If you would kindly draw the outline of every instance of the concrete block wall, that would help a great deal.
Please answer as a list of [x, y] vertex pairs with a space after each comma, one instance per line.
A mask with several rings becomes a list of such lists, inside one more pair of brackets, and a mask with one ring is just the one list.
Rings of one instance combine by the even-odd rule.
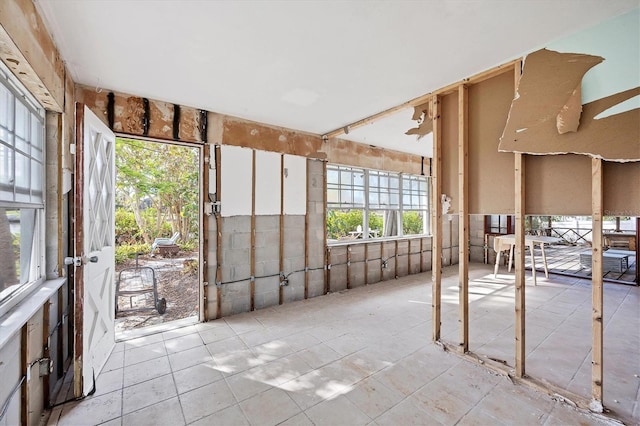
[[283, 289], [283, 302], [285, 303], [304, 299], [305, 287], [305, 216], [299, 215], [284, 216], [284, 244], [283, 248], [284, 262], [284, 272], [288, 277], [288, 283]]
[[382, 253], [381, 249], [382, 245], [381, 241], [376, 243], [368, 243], [367, 254], [367, 266], [368, 284], [373, 284], [381, 281], [382, 279], [381, 269], [382, 259], [381, 261]]
[[[280, 235], [280, 215], [270, 215], [268, 216], [256, 216], [255, 221], [255, 277], [256, 275], [254, 301], [256, 310], [271, 306], [279, 304], [280, 272], [279, 257]], [[288, 236], [285, 230], [285, 241]], [[250, 265], [250, 260], [248, 260], [246, 265]]]
[[484, 260], [484, 215], [470, 215], [469, 223], [470, 243], [470, 257], [472, 262], [477, 262], [482, 263]]
[[251, 254], [250, 242], [251, 222], [251, 216], [234, 216], [232, 217], [223, 217], [221, 221], [222, 255], [222, 261], [221, 265], [222, 275], [221, 296], [221, 315], [225, 316], [250, 311], [250, 282], [251, 270], [250, 266]]
[[[309, 271], [305, 273], [305, 224], [306, 219], [304, 215], [284, 215], [283, 220], [284, 243], [283, 248], [283, 271], [280, 271], [280, 215], [259, 215], [255, 217], [255, 280], [254, 304], [256, 310], [280, 304], [280, 272], [284, 272], [288, 279], [288, 285], [282, 287], [283, 303], [305, 299], [305, 280], [308, 280], [308, 298], [324, 294], [325, 272], [324, 176], [324, 162], [316, 160], [307, 160], [308, 172], [307, 204], [308, 214], [308, 265]], [[208, 295], [208, 319], [246, 312], [251, 309], [251, 216], [234, 216], [221, 218], [221, 233], [217, 231], [215, 216], [208, 217], [209, 222], [207, 263], [209, 276]], [[217, 289], [215, 284], [217, 239], [219, 234], [221, 239], [222, 260], [221, 264], [222, 282], [220, 289], [220, 313], [217, 312]]]
[[365, 277], [365, 245], [355, 245], [349, 247], [350, 251], [349, 281], [349, 287], [354, 288], [362, 286], [366, 284]]
[[309, 244], [308, 247], [308, 260], [309, 264], [308, 281], [308, 297], [316, 297], [324, 294], [325, 284], [325, 273], [324, 269], [325, 261], [325, 249], [326, 243], [324, 195], [325, 194], [324, 179], [324, 172], [325, 162], [317, 160], [308, 160], [307, 164], [308, 170], [307, 200]]

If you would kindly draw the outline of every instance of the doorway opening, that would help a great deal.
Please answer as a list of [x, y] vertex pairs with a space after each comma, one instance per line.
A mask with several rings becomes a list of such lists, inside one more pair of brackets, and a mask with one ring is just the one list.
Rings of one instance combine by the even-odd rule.
[[115, 321], [116, 338], [121, 339], [136, 335], [150, 334], [171, 325], [197, 322], [199, 318], [201, 253], [200, 180], [201, 147], [117, 137], [116, 142], [116, 163], [115, 256], [116, 266]]

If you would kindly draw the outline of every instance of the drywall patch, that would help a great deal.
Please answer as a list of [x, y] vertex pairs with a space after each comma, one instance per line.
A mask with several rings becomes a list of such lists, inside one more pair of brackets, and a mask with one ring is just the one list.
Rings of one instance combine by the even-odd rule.
[[405, 134], [408, 135], [417, 135], [417, 138], [420, 139], [428, 134], [433, 132], [433, 115], [431, 109], [431, 102], [430, 102], [414, 107], [414, 113], [411, 119], [418, 122], [418, 127], [409, 129]]
[[543, 49], [527, 56], [516, 95], [512, 102], [507, 122], [499, 143], [499, 152], [516, 152], [539, 155], [573, 153], [586, 155], [610, 161], [624, 162], [629, 161], [640, 161], [640, 114], [638, 108], [596, 120], [594, 118], [603, 111], [637, 95], [640, 91], [640, 87], [605, 97], [582, 106], [582, 113], [576, 133], [570, 130], [575, 126], [578, 109], [576, 105], [577, 90], [585, 73], [604, 59], [600, 57], [573, 53], [561, 53]]

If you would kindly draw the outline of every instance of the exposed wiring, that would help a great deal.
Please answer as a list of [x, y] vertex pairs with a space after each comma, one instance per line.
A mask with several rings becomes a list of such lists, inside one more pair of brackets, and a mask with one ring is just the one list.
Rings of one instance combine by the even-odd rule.
[[26, 375], [23, 375], [18, 382], [11, 391], [2, 407], [2, 409], [0, 412], [0, 421], [3, 421], [2, 420], [6, 414], [9, 405], [14, 395], [20, 388], [26, 379]]

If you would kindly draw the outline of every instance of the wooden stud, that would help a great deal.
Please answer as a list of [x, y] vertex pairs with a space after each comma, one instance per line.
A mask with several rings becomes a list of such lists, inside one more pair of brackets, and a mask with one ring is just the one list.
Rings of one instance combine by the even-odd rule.
[[351, 288], [351, 281], [350, 277], [351, 273], [351, 256], [352, 248], [349, 244], [346, 248], [346, 259], [347, 263], [346, 268], [346, 288], [349, 289]]
[[[43, 318], [42, 341], [42, 347], [43, 349], [42, 358], [50, 358], [51, 354], [49, 337], [51, 332], [50, 317], [51, 300], [47, 300], [43, 306]], [[45, 408], [50, 407], [50, 381], [51, 375], [46, 375], [42, 377], [43, 395], [43, 399]], [[58, 306], [58, 310], [60, 310], [60, 306]]]
[[398, 278], [398, 241], [396, 238], [394, 246], [394, 277], [397, 278]]
[[[323, 160], [323, 235], [325, 250], [328, 250], [327, 241], [327, 179], [327, 162]], [[324, 271], [324, 294], [327, 294], [330, 288], [329, 281], [330, 276], [329, 271], [329, 267], [330, 263], [329, 254], [327, 253], [325, 266]]]
[[327, 247], [326, 248], [326, 258], [325, 279], [325, 286], [324, 293], [327, 294], [331, 291], [330, 285], [331, 275], [331, 248]]
[[431, 98], [433, 115], [433, 147], [432, 170], [432, 200], [431, 204], [432, 214], [432, 242], [433, 248], [432, 259], [432, 339], [439, 342], [441, 333], [441, 290], [442, 256], [442, 203], [441, 199], [442, 187], [441, 173], [442, 161], [442, 136], [440, 115], [441, 113], [441, 101], [439, 95]]
[[460, 85], [458, 89], [458, 179], [459, 233], [459, 315], [460, 326], [459, 343], [459, 350], [463, 353], [468, 352], [469, 348], [469, 213], [468, 202], [469, 196], [468, 185], [468, 89], [465, 85]]
[[[84, 212], [83, 206], [84, 200], [83, 188], [84, 184], [84, 148], [83, 143], [84, 139], [83, 135], [84, 127], [84, 105], [80, 103], [76, 103], [76, 138], [75, 171], [74, 206], [74, 252], [73, 256], [81, 256], [83, 253], [84, 234], [83, 230]], [[72, 267], [74, 274], [74, 288], [73, 292], [74, 298], [74, 311], [73, 342], [74, 396], [81, 397], [83, 393], [82, 373], [83, 353], [83, 337], [84, 329], [83, 325], [84, 287], [84, 267], [76, 268]]]
[[252, 150], [252, 177], [251, 202], [250, 237], [250, 273], [251, 277], [250, 282], [250, 310], [255, 311], [255, 292], [256, 258], [256, 217], [255, 213], [256, 207], [256, 150]]
[[64, 264], [64, 253], [63, 249], [64, 245], [63, 216], [63, 204], [64, 194], [62, 189], [63, 187], [63, 159], [62, 148], [64, 144], [62, 139], [63, 137], [63, 114], [57, 114], [58, 121], [57, 130], [57, 189], [57, 222], [58, 233], [57, 238], [58, 256], [57, 260], [58, 264], [58, 277], [62, 277], [66, 268]]
[[284, 154], [281, 154], [280, 181], [280, 193], [281, 197], [280, 204], [279, 239], [279, 270], [281, 274], [281, 281], [279, 287], [279, 303], [281, 306], [284, 302], [284, 284], [282, 275], [284, 272], [284, 255], [283, 251], [284, 247], [284, 181], [285, 177], [284, 172], [284, 158], [285, 160]]
[[[223, 257], [222, 248], [222, 222], [221, 211], [216, 214], [216, 230], [217, 234], [216, 249], [216, 307], [216, 318], [218, 319], [222, 317], [221, 308], [222, 290], [221, 292], [222, 272], [222, 261]], [[221, 203], [221, 148], [219, 144], [214, 147], [215, 159], [216, 187], [216, 201]]]
[[[200, 303], [201, 311], [200, 320], [207, 321], [209, 320], [208, 304], [209, 282], [208, 260], [209, 240], [209, 217], [202, 214], [202, 243], [201, 262], [202, 268], [201, 274], [202, 290], [202, 297]], [[204, 206], [204, 200], [207, 199], [210, 192], [209, 173], [211, 158], [210, 144], [205, 144], [201, 152], [204, 159], [202, 162], [202, 194], [201, 198]]]
[[[28, 324], [24, 324], [21, 329], [20, 365], [22, 373], [26, 375], [28, 370], [30, 369], [28, 354]], [[21, 390], [20, 419], [20, 425], [25, 426], [29, 424], [28, 419], [29, 392], [28, 391], [30, 381], [25, 379], [22, 385]]]
[[[525, 337], [525, 304], [525, 286], [526, 282], [525, 273], [525, 182], [525, 155], [516, 152], [514, 160], [515, 202], [514, 210], [515, 214], [515, 345], [515, 368], [517, 377], [523, 377], [525, 373], [526, 342]], [[514, 67], [514, 92], [517, 88], [521, 72], [521, 67], [519, 61]]]
[[594, 411], [603, 412], [603, 295], [603, 263], [602, 258], [603, 236], [602, 222], [603, 208], [603, 185], [602, 160], [593, 158], [592, 163], [592, 403], [590, 408]]
[[424, 238], [421, 237], [420, 240], [420, 272], [423, 273], [424, 271]]
[[411, 273], [411, 241], [413, 241], [412, 239], [408, 239], [407, 242], [407, 275], [410, 275]]
[[384, 242], [381, 241], [380, 244], [380, 259], [381, 257], [380, 266], [380, 280], [378, 281], [383, 281], [384, 279], [384, 263], [385, 263], [383, 259], [384, 259]]
[[309, 178], [310, 170], [309, 163], [311, 160], [307, 159], [306, 172], [306, 182], [305, 186], [307, 189], [307, 206], [305, 214], [305, 263], [304, 286], [304, 299], [308, 299], [309, 281], [309, 217], [309, 184], [310, 180]]
[[[639, 259], [640, 259], [640, 217], [636, 217], [636, 236], [635, 240], [636, 242], [635, 247], [636, 245], [636, 255], [635, 253], [636, 259]], [[640, 269], [637, 264], [637, 260], [636, 261], [636, 274], [635, 281], [637, 285], [640, 285]]]
[[368, 266], [368, 248], [369, 244], [367, 242], [364, 246], [364, 284], [368, 286], [368, 273], [369, 269]]

